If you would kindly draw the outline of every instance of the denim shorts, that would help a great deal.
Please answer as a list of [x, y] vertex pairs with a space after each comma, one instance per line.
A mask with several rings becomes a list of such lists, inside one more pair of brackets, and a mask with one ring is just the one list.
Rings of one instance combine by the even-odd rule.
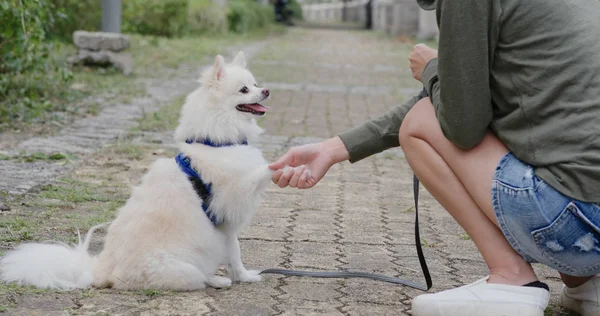
[[509, 152], [501, 160], [496, 169], [492, 185], [492, 195], [494, 211], [500, 227], [512, 247], [528, 262], [543, 264], [566, 274], [574, 276], [592, 276], [600, 273], [600, 204], [579, 202], [562, 194], [535, 175], [535, 168], [522, 162]]

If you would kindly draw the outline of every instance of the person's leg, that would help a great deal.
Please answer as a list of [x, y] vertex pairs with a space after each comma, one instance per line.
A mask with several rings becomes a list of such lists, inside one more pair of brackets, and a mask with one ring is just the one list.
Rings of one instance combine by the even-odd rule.
[[571, 276], [566, 274], [560, 273], [560, 275], [564, 284], [569, 288], [574, 288], [578, 287], [582, 285], [591, 279], [595, 277], [593, 276], [585, 277], [581, 277]]
[[492, 205], [491, 188], [495, 170], [500, 160], [508, 151], [499, 139], [490, 132], [479, 145], [468, 151], [462, 150], [446, 139], [441, 130], [432, 105], [428, 97], [418, 102], [409, 112], [403, 122], [400, 132], [400, 144], [412, 169], [423, 184], [442, 206], [448, 211], [470, 236], [478, 248], [490, 270], [489, 283], [498, 283], [514, 285], [522, 285], [538, 280], [531, 267], [510, 245], [498, 227]]

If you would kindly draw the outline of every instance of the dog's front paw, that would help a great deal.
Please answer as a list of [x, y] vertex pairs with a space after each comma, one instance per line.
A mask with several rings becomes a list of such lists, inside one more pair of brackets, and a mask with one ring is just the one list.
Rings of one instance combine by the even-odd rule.
[[211, 287], [218, 288], [223, 288], [230, 287], [232, 284], [232, 280], [228, 278], [220, 276], [215, 275], [213, 276], [207, 280], [206, 284]]
[[236, 275], [235, 281], [244, 282], [258, 282], [262, 280], [262, 276], [260, 275], [260, 271], [254, 270], [245, 270], [244, 272], [234, 274]]
[[263, 179], [270, 179], [276, 171], [269, 168], [269, 164], [261, 166], [261, 167], [258, 169], [262, 176], [260, 177]]

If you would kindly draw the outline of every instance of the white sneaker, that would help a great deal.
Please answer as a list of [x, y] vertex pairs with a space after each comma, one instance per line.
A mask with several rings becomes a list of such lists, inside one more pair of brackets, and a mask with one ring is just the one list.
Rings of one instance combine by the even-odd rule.
[[420, 295], [412, 301], [412, 316], [419, 316], [534, 316], [543, 316], [551, 294], [545, 289], [534, 287], [518, 286], [495, 284], [487, 284], [487, 277], [474, 283], [457, 288], [433, 294]]
[[579, 287], [573, 288], [568, 288], [564, 285], [560, 296], [559, 305], [565, 308], [576, 312], [584, 316], [595, 316], [600, 315], [600, 276], [596, 276]]

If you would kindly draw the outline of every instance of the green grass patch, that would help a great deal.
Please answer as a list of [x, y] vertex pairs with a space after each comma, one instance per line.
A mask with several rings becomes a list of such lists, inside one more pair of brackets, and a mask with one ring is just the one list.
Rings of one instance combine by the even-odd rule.
[[120, 140], [115, 144], [107, 148], [105, 152], [110, 153], [116, 154], [124, 157], [128, 159], [139, 161], [144, 157], [145, 152], [148, 148], [148, 146], [133, 143], [129, 140]]
[[166, 291], [162, 291], [150, 289], [146, 289], [141, 291], [141, 294], [149, 298], [154, 298], [170, 294], [172, 292]]
[[159, 110], [151, 113], [145, 113], [143, 117], [139, 122], [139, 125], [132, 130], [136, 131], [146, 131], [159, 132], [173, 129], [177, 126], [180, 115], [181, 108], [185, 101], [186, 96], [182, 96], [175, 99], [170, 103]]
[[47, 199], [54, 199], [59, 200], [63, 202], [78, 203], [85, 202], [107, 202], [111, 200], [107, 197], [93, 192], [89, 187], [85, 186], [80, 186], [76, 185], [70, 186], [52, 185], [48, 185], [43, 187], [41, 191], [39, 197]]
[[75, 156], [59, 152], [49, 153], [38, 152], [28, 153], [22, 152], [17, 155], [11, 156], [0, 154], [0, 160], [15, 160], [21, 162], [26, 162], [47, 161], [69, 161], [75, 158]]
[[18, 242], [34, 240], [34, 233], [39, 226], [39, 222], [17, 218], [0, 218], [0, 231], [4, 231], [0, 236], [0, 242]]
[[22, 296], [21, 295], [35, 294], [54, 293], [58, 293], [58, 290], [42, 289], [31, 286], [22, 286], [12, 283], [0, 283], [0, 295], [6, 295], [10, 294]]

